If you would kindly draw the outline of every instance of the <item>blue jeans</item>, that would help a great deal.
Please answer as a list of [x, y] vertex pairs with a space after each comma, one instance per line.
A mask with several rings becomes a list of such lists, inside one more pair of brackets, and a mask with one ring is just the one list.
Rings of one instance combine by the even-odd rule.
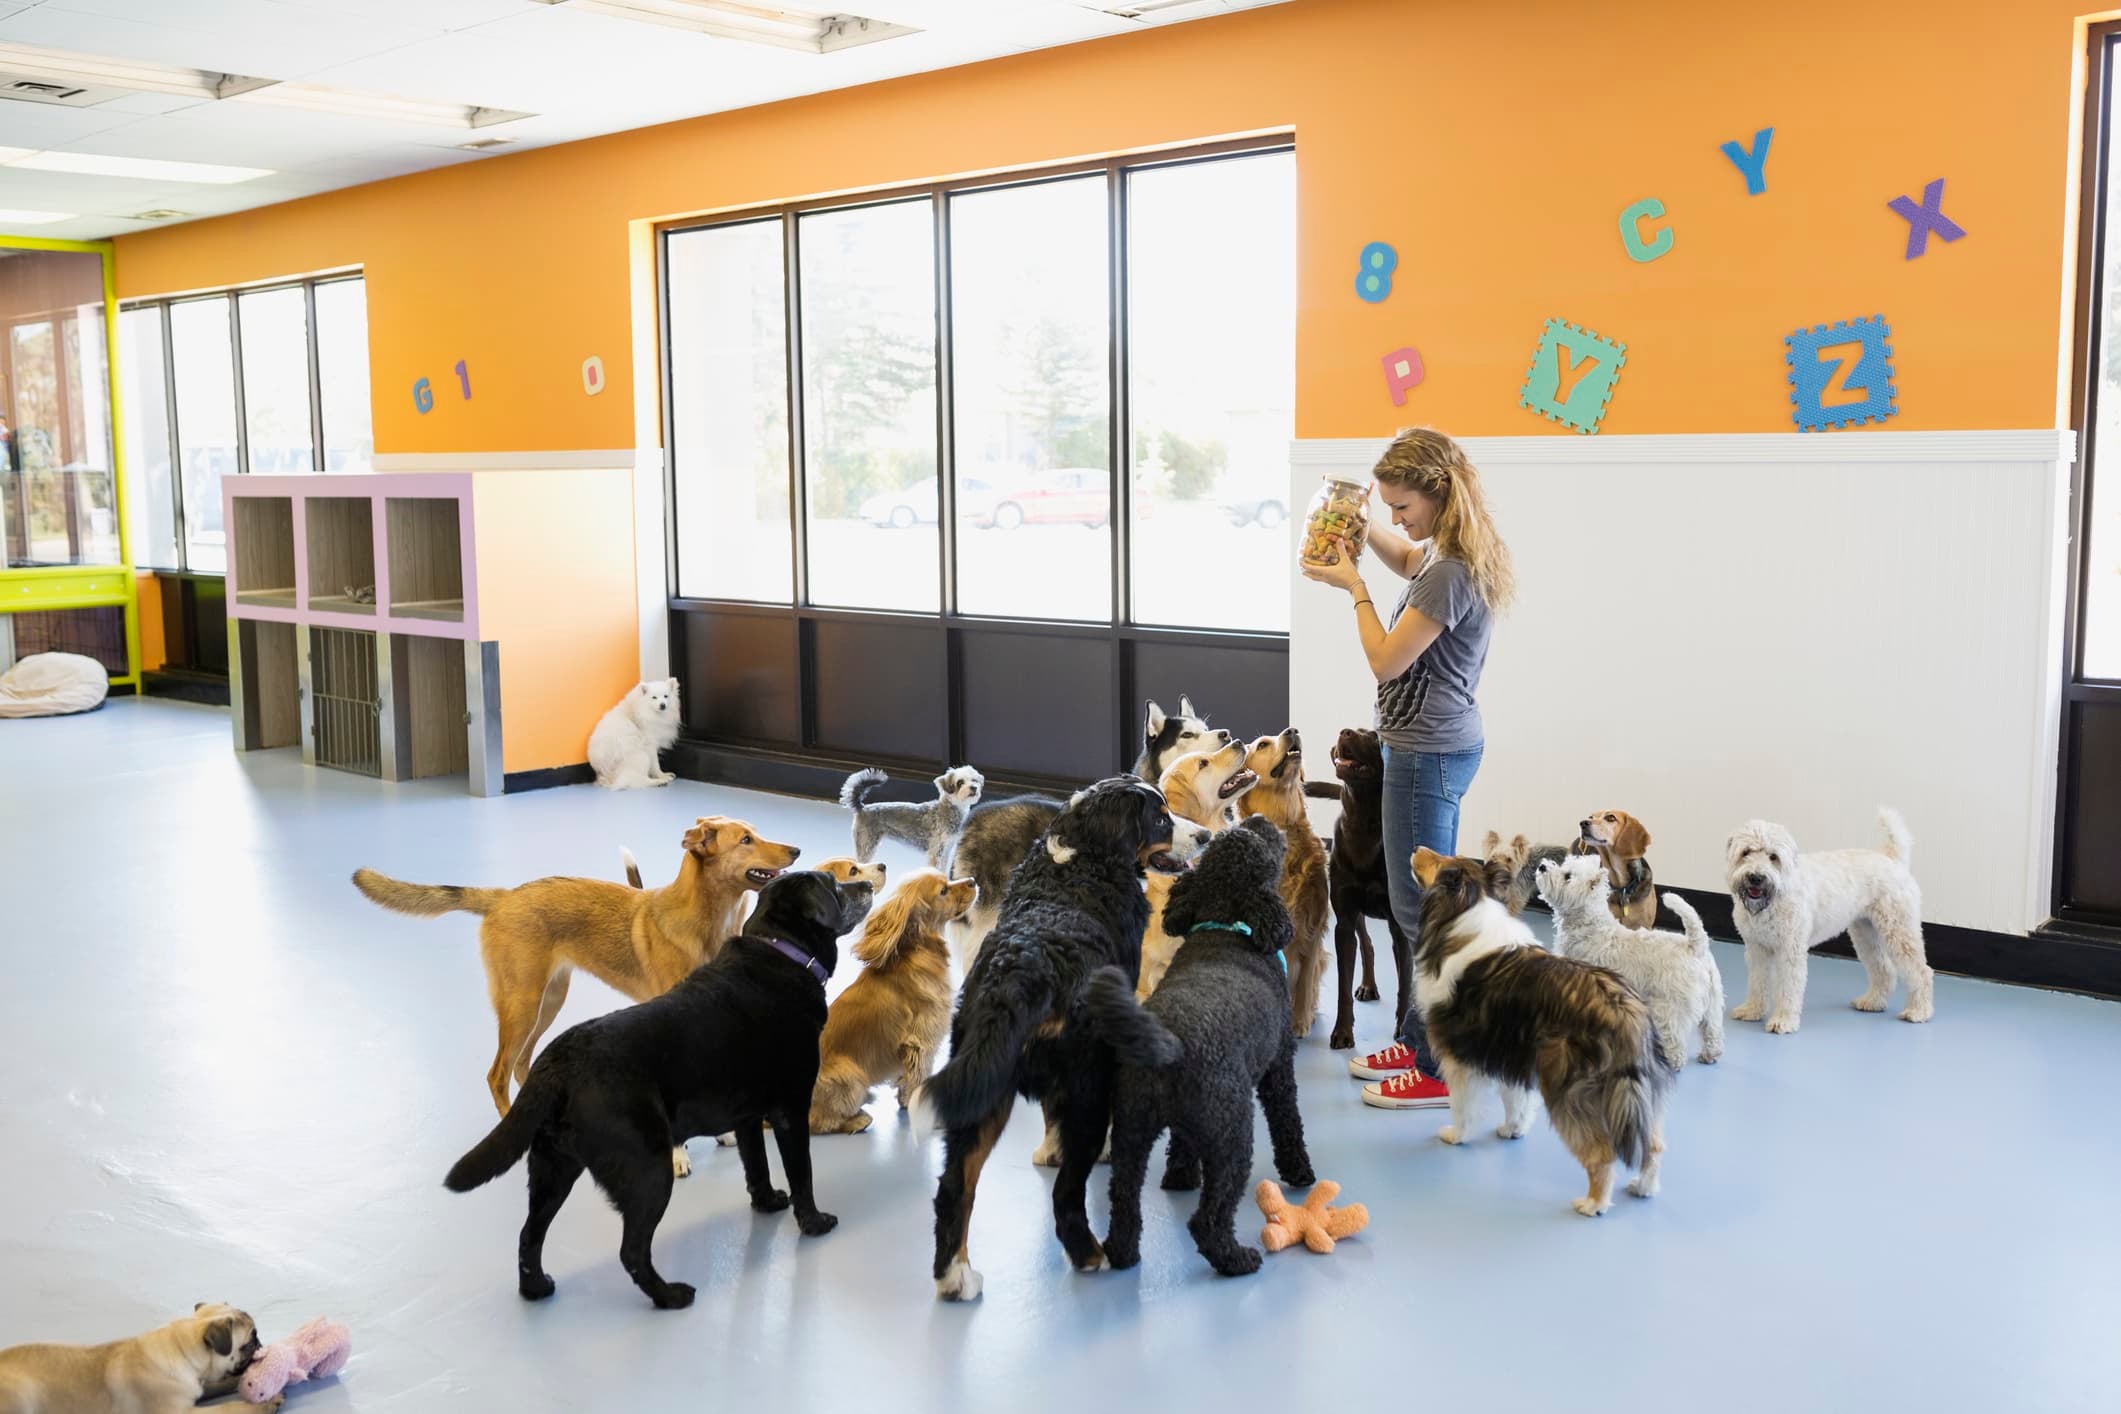
[[[1405, 751], [1385, 746], [1382, 821], [1384, 859], [1392, 909], [1399, 926], [1409, 939], [1419, 940], [1422, 891], [1412, 872], [1411, 859], [1417, 848], [1425, 846], [1444, 855], [1456, 854], [1460, 806], [1477, 773], [1483, 757], [1483, 747], [1452, 753]], [[1410, 1004], [1396, 1037], [1413, 1051], [1421, 1073], [1434, 1079], [1438, 1072], [1417, 1007]]]

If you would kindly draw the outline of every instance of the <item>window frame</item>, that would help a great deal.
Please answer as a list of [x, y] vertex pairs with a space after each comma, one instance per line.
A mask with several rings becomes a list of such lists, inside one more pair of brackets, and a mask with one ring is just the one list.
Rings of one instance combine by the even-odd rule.
[[[1129, 359], [1129, 176], [1140, 171], [1296, 152], [1295, 134], [1281, 133], [737, 209], [655, 224], [658, 386], [663, 454], [665, 580], [671, 662], [686, 693], [688, 729], [702, 707], [688, 671], [688, 616], [706, 614], [729, 620], [792, 620], [799, 645], [799, 720], [781, 741], [719, 731], [694, 739], [751, 753], [794, 754], [806, 762], [839, 758], [837, 750], [819, 740], [817, 638], [820, 625], [849, 624], [936, 628], [944, 638], [937, 694], [944, 705], [946, 754], [953, 763], [966, 757], [965, 638], [996, 631], [1037, 638], [1101, 641], [1111, 649], [1116, 692], [1096, 729], [1110, 729], [1131, 762], [1141, 708], [1140, 687], [1154, 674], [1140, 662], [1159, 652], [1225, 648], [1287, 655], [1287, 630], [1242, 630], [1134, 622], [1133, 618], [1133, 429]], [[948, 203], [954, 195], [1025, 187], [1102, 174], [1107, 185], [1108, 481], [1110, 500], [1110, 607], [1104, 620], [963, 613], [958, 585], [952, 251]], [[925, 198], [930, 205], [935, 263], [938, 610], [913, 611], [817, 605], [810, 598], [807, 486], [804, 428], [799, 217], [809, 213], [876, 206]], [[781, 222], [787, 366], [792, 592], [789, 601], [679, 595], [676, 507], [681, 450], [675, 438], [669, 240], [687, 232], [770, 220]], [[863, 759], [882, 766], [921, 770], [936, 763], [933, 754], [871, 751]], [[1020, 770], [988, 774], [995, 781], [1040, 788], [1073, 784], [1073, 778]]]
[[[366, 280], [365, 269], [356, 267], [305, 277], [286, 278], [186, 293], [120, 301], [120, 317], [135, 310], [158, 309], [163, 357], [163, 394], [178, 564], [137, 566], [143, 570], [218, 578], [225, 572], [190, 567], [188, 517], [183, 484], [180, 428], [171, 314], [173, 306], [223, 301], [229, 328], [237, 475], [252, 474], [243, 357], [240, 297], [299, 288], [303, 293], [312, 473], [326, 474], [327, 468], [318, 327], [316, 317], [316, 291], [319, 286]], [[146, 390], [128, 389], [128, 396], [147, 396]], [[121, 366], [115, 349], [111, 355], [113, 367]]]

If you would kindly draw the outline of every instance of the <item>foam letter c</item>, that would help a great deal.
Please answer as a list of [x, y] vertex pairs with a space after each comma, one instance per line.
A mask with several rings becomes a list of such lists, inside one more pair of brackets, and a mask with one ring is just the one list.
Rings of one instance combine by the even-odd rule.
[[1648, 262], [1658, 259], [1672, 249], [1675, 238], [1669, 225], [1659, 229], [1651, 240], [1645, 242], [1641, 233], [1641, 222], [1647, 219], [1663, 217], [1665, 213], [1663, 203], [1655, 198], [1643, 198], [1624, 208], [1619, 219], [1620, 234], [1629, 257], [1638, 262]]

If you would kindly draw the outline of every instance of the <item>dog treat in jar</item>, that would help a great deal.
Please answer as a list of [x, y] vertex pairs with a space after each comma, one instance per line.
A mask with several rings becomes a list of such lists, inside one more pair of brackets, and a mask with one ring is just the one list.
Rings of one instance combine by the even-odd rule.
[[1301, 559], [1313, 563], [1334, 563], [1338, 557], [1330, 542], [1337, 538], [1346, 543], [1355, 557], [1359, 558], [1366, 542], [1368, 502], [1372, 485], [1366, 480], [1354, 480], [1328, 475], [1309, 503]]

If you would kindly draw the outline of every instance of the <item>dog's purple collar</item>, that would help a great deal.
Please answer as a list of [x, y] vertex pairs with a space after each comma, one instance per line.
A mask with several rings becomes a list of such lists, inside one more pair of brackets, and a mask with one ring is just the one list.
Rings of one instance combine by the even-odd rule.
[[821, 985], [828, 983], [830, 974], [818, 960], [785, 941], [775, 938], [764, 938], [767, 945], [789, 959], [799, 964], [812, 974]]

